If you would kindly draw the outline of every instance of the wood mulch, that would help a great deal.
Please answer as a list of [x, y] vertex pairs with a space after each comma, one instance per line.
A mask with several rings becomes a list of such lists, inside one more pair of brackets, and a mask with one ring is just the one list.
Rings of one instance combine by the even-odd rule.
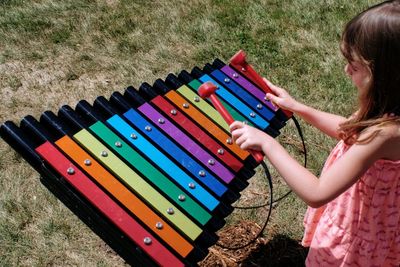
[[[250, 221], [243, 221], [238, 224], [223, 228], [218, 234], [220, 238], [217, 244], [211, 247], [208, 255], [204, 260], [199, 263], [199, 267], [224, 267], [267, 266], [279, 267], [280, 266], [304, 266], [305, 258], [307, 254], [307, 250], [299, 244], [299, 240], [294, 240], [284, 235], [276, 234], [277, 231], [271, 230], [266, 234], [270, 237], [261, 236], [249, 245], [240, 249], [229, 249], [224, 247], [234, 248], [245, 244], [254, 238], [262, 228], [255, 223]], [[220, 244], [225, 247], [217, 245]]]

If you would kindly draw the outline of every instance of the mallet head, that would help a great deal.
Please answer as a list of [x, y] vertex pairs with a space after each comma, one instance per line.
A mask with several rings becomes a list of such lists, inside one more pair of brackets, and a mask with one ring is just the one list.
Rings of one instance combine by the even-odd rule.
[[233, 65], [237, 65], [241, 66], [247, 64], [246, 59], [246, 55], [244, 51], [243, 50], [239, 50], [230, 60], [230, 63]]
[[198, 90], [198, 94], [204, 99], [208, 98], [213, 94], [214, 94], [218, 87], [211, 82], [206, 82], [201, 85]]

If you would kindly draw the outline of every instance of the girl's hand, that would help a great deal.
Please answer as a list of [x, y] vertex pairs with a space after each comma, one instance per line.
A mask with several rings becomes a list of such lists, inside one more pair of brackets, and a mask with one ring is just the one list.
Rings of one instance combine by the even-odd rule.
[[298, 102], [289, 95], [286, 90], [277, 86], [276, 86], [269, 81], [265, 78], [263, 78], [264, 82], [270, 87], [274, 94], [268, 93], [266, 94], [266, 98], [272, 102], [274, 104], [283, 109], [288, 110], [294, 112], [295, 106], [296, 106]]
[[269, 135], [261, 131], [242, 122], [236, 121], [230, 125], [230, 129], [232, 134], [232, 138], [240, 148], [244, 150], [248, 150], [263, 151], [263, 147], [268, 141]]

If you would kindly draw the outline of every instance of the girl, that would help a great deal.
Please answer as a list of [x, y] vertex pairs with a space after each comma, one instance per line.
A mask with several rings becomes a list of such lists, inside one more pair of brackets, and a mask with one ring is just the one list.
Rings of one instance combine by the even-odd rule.
[[234, 122], [231, 126], [233, 139], [243, 149], [261, 150], [295, 193], [309, 205], [304, 221], [305, 232], [302, 244], [310, 247], [306, 262], [306, 266], [400, 266], [400, 0], [384, 2], [368, 9], [357, 16], [348, 23], [342, 36], [341, 51], [348, 62], [344, 70], [358, 90], [359, 108], [350, 118], [346, 118], [316, 110], [295, 100], [283, 89], [276, 86], [265, 80], [275, 94], [267, 94], [267, 98], [283, 109], [290, 110], [326, 134], [340, 140], [329, 156], [319, 179], [293, 159], [276, 140], [261, 131], [239, 122]]

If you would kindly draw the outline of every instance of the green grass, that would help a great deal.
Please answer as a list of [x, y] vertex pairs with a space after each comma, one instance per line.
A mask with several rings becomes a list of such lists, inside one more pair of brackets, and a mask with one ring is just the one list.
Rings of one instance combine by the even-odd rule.
[[[143, 82], [151, 83], [158, 78], [210, 62], [217, 57], [226, 61], [239, 49], [245, 50], [251, 63], [260, 73], [288, 90], [296, 98], [317, 108], [348, 116], [353, 110], [353, 99], [355, 91], [343, 72], [344, 62], [339, 52], [339, 40], [344, 24], [355, 14], [377, 1], [357, 0], [353, 1], [265, 0], [250, 1], [238, 0], [145, 1], [131, 0], [82, 1], [74, 0], [59, 1], [45, 0], [26, 1], [22, 0], [0, 0], [0, 95], [2, 102], [0, 109], [0, 123], [10, 119], [16, 122], [29, 113], [37, 118], [46, 109], [56, 111], [63, 104], [75, 105], [78, 100], [85, 99], [90, 102], [99, 95], [109, 96], [113, 91], [123, 91], [128, 84], [137, 87]], [[113, 266], [124, 264], [110, 249], [40, 184], [38, 174], [1, 140], [0, 150], [0, 266], [41, 266], [46, 265]], [[306, 207], [296, 196], [292, 195], [276, 206], [266, 234], [286, 235], [295, 240], [302, 239], [302, 217]], [[318, 175], [325, 159], [335, 142], [303, 123], [309, 154], [309, 170]], [[245, 191], [240, 204], [253, 205], [267, 198], [264, 179], [260, 170]], [[301, 161], [300, 145], [293, 126], [290, 122], [280, 137], [281, 142]], [[264, 211], [235, 211], [229, 218], [229, 224], [243, 219], [253, 219], [262, 223]], [[280, 178], [274, 178], [276, 195], [286, 192], [287, 188]]]

